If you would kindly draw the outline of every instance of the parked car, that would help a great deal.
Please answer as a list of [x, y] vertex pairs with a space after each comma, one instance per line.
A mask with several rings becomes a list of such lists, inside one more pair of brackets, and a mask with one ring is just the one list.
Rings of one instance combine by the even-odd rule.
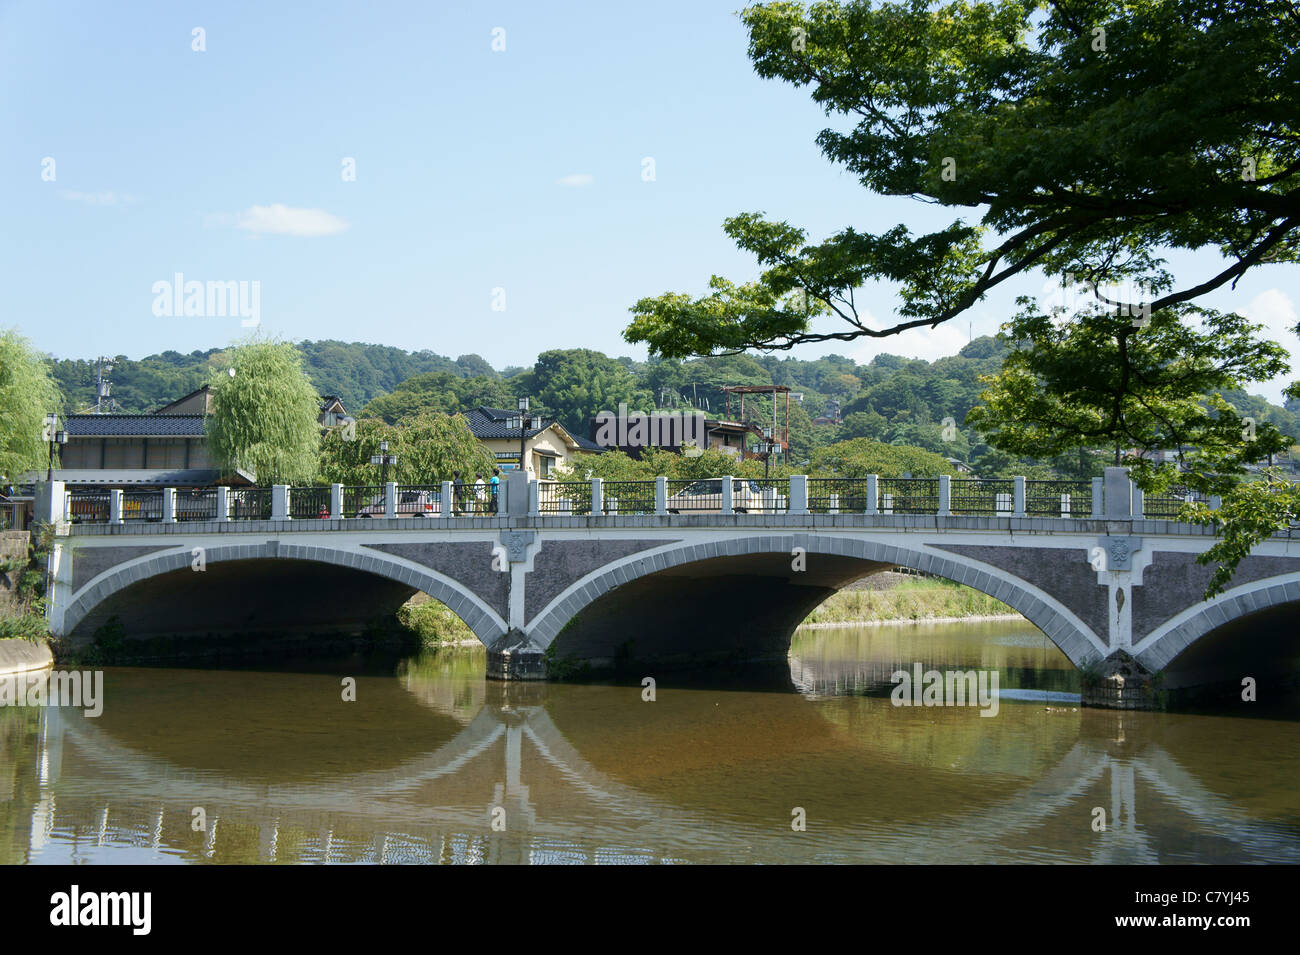
[[[435, 516], [439, 514], [439, 498], [434, 492], [426, 490], [399, 490], [396, 506], [396, 516], [403, 517]], [[356, 517], [384, 517], [386, 512], [384, 495], [377, 495], [364, 507], [357, 511]]]
[[[668, 497], [665, 507], [669, 513], [722, 513], [722, 479], [697, 480]], [[750, 480], [733, 480], [732, 506], [735, 512], [742, 513], [752, 510], [760, 510], [762, 506], [762, 490], [758, 482]]]

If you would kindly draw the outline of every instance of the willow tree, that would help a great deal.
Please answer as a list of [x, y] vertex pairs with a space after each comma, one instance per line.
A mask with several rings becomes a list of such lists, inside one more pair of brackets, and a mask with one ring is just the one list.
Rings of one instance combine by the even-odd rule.
[[47, 460], [48, 446], [43, 436], [46, 415], [58, 412], [62, 403], [59, 391], [50, 376], [46, 362], [16, 330], [0, 330], [0, 475], [16, 483], [21, 472], [44, 468]]
[[253, 475], [259, 485], [311, 482], [316, 477], [320, 439], [320, 397], [303, 370], [301, 356], [292, 344], [252, 337], [232, 349], [226, 374], [218, 374], [213, 384], [213, 411], [206, 423], [209, 447], [215, 459], [228, 474], [238, 469]]

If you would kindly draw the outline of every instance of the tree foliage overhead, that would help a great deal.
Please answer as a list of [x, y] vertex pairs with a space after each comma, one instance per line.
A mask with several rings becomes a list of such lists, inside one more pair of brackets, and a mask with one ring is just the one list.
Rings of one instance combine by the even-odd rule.
[[[740, 16], [749, 33], [749, 54], [759, 75], [806, 87], [829, 115], [851, 119], [851, 129], [826, 128], [817, 139], [825, 157], [855, 174], [875, 194], [912, 197], [965, 213], [944, 228], [917, 236], [901, 224], [880, 233], [847, 229], [813, 245], [799, 227], [749, 212], [727, 220], [724, 229], [764, 270], [759, 280], [741, 285], [715, 275], [704, 298], [672, 292], [636, 302], [625, 337], [666, 358], [891, 335], [912, 327], [937, 325], [962, 313], [1003, 282], [1031, 269], [1084, 278], [1099, 287], [1139, 283], [1152, 293], [1121, 305], [1167, 309], [1226, 285], [1263, 262], [1296, 262], [1300, 237], [1300, 133], [1295, 126], [1300, 96], [1300, 11], [1288, 0], [998, 0], [937, 4], [924, 0], [778, 3], [749, 6]], [[1217, 272], [1179, 284], [1157, 253], [1165, 249], [1217, 249], [1227, 261]], [[877, 328], [853, 296], [870, 278], [897, 282], [902, 303], [893, 321]], [[827, 332], [813, 322], [824, 316], [839, 326]]]
[[11, 330], [0, 330], [0, 474], [16, 483], [21, 472], [45, 467], [49, 448], [43, 437], [46, 415], [60, 412], [62, 402], [57, 388], [50, 376], [45, 360], [24, 337]]
[[315, 478], [320, 440], [320, 397], [303, 371], [301, 356], [292, 344], [251, 337], [230, 352], [230, 374], [218, 374], [213, 381], [213, 411], [205, 422], [211, 454], [228, 473], [238, 469], [255, 473], [258, 485], [309, 483]]

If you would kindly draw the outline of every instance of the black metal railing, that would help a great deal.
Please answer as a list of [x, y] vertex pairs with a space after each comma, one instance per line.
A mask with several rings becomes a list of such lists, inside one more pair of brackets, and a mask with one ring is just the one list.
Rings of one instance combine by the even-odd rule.
[[364, 485], [362, 486], [343, 486], [342, 491], [342, 518], [383, 518], [385, 513], [384, 487], [377, 485]]
[[1090, 518], [1092, 505], [1092, 482], [1043, 480], [1026, 480], [1025, 509], [1028, 516], [1068, 517], [1073, 518]]
[[540, 513], [575, 516], [590, 514], [592, 501], [592, 487], [590, 482], [569, 482], [539, 481], [538, 486], [538, 505]]
[[212, 521], [218, 519], [217, 506], [217, 488], [187, 488], [176, 490], [174, 515], [177, 521]]
[[1144, 495], [1142, 505], [1143, 517], [1148, 519], [1167, 520], [1176, 520], [1182, 507], [1188, 503], [1208, 503], [1207, 495], [1180, 487], [1176, 487], [1163, 494], [1155, 495]]
[[656, 505], [656, 481], [608, 481], [602, 483], [603, 510], [604, 514], [654, 514]]
[[955, 515], [965, 514], [1000, 515], [1010, 516], [1014, 509], [1014, 481], [1009, 479], [953, 479], [950, 483], [950, 511]]
[[811, 513], [865, 513], [869, 506], [868, 480], [862, 479], [835, 478], [837, 479], [808, 479], [808, 508]]
[[272, 508], [272, 492], [270, 488], [254, 487], [252, 488], [232, 488], [229, 492], [230, 520], [270, 520]]
[[666, 485], [666, 508], [669, 513], [722, 513], [722, 483], [721, 478], [693, 480], [667, 480]]
[[122, 517], [124, 521], [160, 522], [163, 518], [163, 490], [154, 490], [144, 491], [128, 490], [123, 493]]
[[936, 514], [939, 506], [939, 482], [937, 478], [880, 478], [878, 482], [879, 512], [885, 514]]
[[288, 516], [292, 519], [298, 520], [330, 518], [330, 487], [293, 487], [288, 490]]
[[423, 517], [432, 518], [442, 516], [441, 503], [441, 485], [399, 485], [396, 490], [395, 512], [398, 517]]
[[784, 513], [788, 510], [790, 494], [790, 482], [788, 478], [762, 478], [750, 482], [758, 487], [757, 505], [751, 505], [750, 510], [760, 513]]
[[66, 519], [73, 523], [103, 523], [109, 520], [109, 490], [94, 489], [70, 491], [66, 496]]

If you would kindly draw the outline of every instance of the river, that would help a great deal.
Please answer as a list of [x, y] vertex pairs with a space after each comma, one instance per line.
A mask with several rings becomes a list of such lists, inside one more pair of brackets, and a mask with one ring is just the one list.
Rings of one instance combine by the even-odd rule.
[[[1176, 862], [1300, 862], [1300, 722], [1278, 718], [1080, 710], [1077, 672], [1037, 629], [1021, 621], [806, 629], [797, 634], [787, 666], [682, 682], [664, 673], [651, 689], [640, 684], [502, 684], [485, 681], [482, 652], [440, 651], [400, 660], [364, 657], [233, 670], [117, 668], [105, 669], [103, 713], [93, 718], [74, 708], [0, 707], [0, 863], [443, 862], [447, 863]], [[928, 668], [997, 670], [1001, 693], [993, 719], [974, 706], [895, 706], [889, 674], [918, 662]]]

